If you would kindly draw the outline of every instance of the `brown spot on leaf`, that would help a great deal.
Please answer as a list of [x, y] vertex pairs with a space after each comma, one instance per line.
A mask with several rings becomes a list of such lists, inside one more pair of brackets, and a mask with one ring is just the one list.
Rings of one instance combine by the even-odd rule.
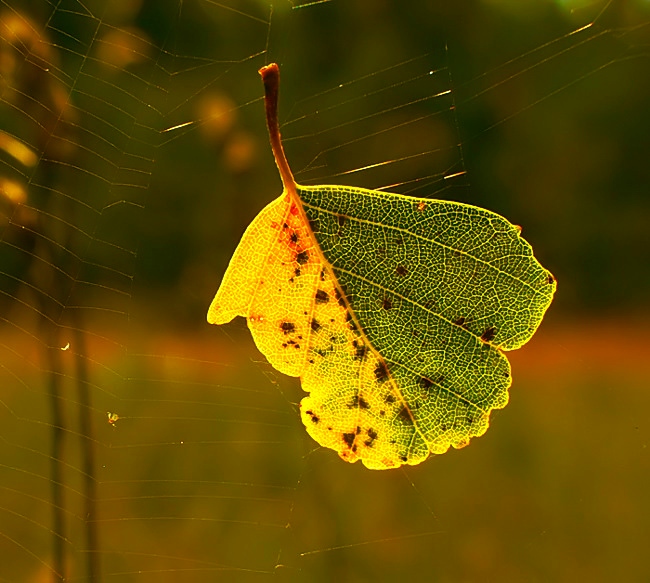
[[296, 260], [298, 264], [303, 265], [308, 262], [309, 258], [309, 253], [306, 251], [302, 251], [296, 255]]
[[323, 290], [318, 289], [315, 295], [316, 301], [316, 303], [322, 304], [320, 303], [327, 303], [329, 300], [329, 294]]
[[481, 336], [481, 340], [485, 342], [490, 342], [495, 338], [496, 334], [496, 328], [492, 326], [485, 329]]
[[346, 321], [348, 325], [351, 330], [357, 330], [357, 326], [353, 320], [351, 315], [349, 311], [346, 311]]
[[462, 326], [466, 323], [466, 319], [463, 317], [459, 317], [453, 321], [453, 325], [454, 324], [458, 326]]
[[283, 322], [279, 325], [281, 329], [285, 335], [295, 332], [295, 324], [290, 322]]
[[315, 332], [316, 332], [322, 328], [321, 324], [314, 318], [311, 321], [311, 330]]
[[409, 411], [407, 407], [406, 406], [402, 406], [399, 411], [397, 417], [404, 423], [408, 424], [412, 424], [413, 420]]
[[390, 310], [392, 307], [392, 303], [390, 299], [386, 298], [385, 297], [382, 303], [382, 307], [387, 310]]
[[334, 291], [337, 301], [341, 307], [346, 307], [345, 301], [342, 294], [337, 287]]
[[433, 381], [425, 377], [420, 377], [419, 382], [420, 386], [425, 389], [428, 389], [434, 384]]
[[377, 439], [378, 435], [376, 431], [371, 428], [367, 430], [368, 439], [363, 443], [368, 447], [372, 447], [374, 445], [374, 441]]
[[374, 372], [377, 381], [382, 382], [386, 381], [388, 378], [388, 371], [386, 365], [383, 361], [379, 361], [375, 367]]
[[295, 231], [291, 233], [290, 240], [294, 244], [298, 242], [299, 238], [298, 234]]
[[312, 422], [316, 424], [320, 421], [320, 419], [313, 411], [309, 410], [305, 412], [307, 413], [306, 414], [310, 416]]
[[352, 432], [353, 433], [345, 433], [342, 435], [343, 441], [347, 444], [349, 448], [352, 448], [356, 435], [356, 434]]
[[363, 360], [365, 357], [367, 353], [367, 348], [365, 345], [361, 344], [355, 344], [355, 359], [359, 360]]
[[407, 273], [407, 271], [405, 267], [401, 265], [398, 265], [396, 269], [397, 276], [398, 275], [404, 277]]

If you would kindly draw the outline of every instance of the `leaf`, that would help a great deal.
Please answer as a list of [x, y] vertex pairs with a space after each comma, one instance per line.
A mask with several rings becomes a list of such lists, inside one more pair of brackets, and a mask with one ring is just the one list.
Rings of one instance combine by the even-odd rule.
[[361, 460], [368, 468], [383, 469], [421, 462], [429, 456], [467, 445], [470, 439], [487, 431], [490, 411], [506, 406], [511, 382], [509, 363], [502, 352], [520, 347], [534, 334], [557, 288], [553, 276], [535, 260], [530, 245], [520, 237], [520, 229], [493, 212], [461, 203], [424, 199], [343, 186], [297, 186], [283, 152], [277, 120], [278, 66], [273, 64], [260, 69], [266, 92], [265, 103], [271, 143], [284, 185], [283, 194], [263, 209], [246, 230], [208, 312], [208, 322], [222, 325], [237, 316], [246, 317], [256, 345], [276, 369], [290, 376], [300, 376], [306, 396], [301, 403], [301, 417], [311, 436], [322, 446], [333, 449], [347, 462]]

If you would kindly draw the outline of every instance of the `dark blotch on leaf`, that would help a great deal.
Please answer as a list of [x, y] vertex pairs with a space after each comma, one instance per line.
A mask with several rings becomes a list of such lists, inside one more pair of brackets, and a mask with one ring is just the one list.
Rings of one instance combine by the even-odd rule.
[[353, 320], [351, 315], [349, 311], [347, 311], [346, 314], [346, 321], [348, 325], [351, 330], [357, 330], [357, 326]]
[[345, 301], [343, 297], [343, 295], [339, 290], [338, 288], [335, 288], [335, 294], [337, 301], [341, 307], [346, 307]]
[[396, 400], [396, 399], [393, 394], [388, 394], [384, 399], [386, 403], [391, 404], [395, 402]]
[[361, 409], [369, 409], [370, 407], [369, 403], [362, 397], [359, 397], [359, 401], [358, 401], [360, 410]]
[[345, 433], [341, 436], [343, 437], [343, 441], [351, 448], [354, 442], [356, 435], [355, 433]]
[[358, 344], [360, 345], [355, 345], [355, 358], [358, 360], [363, 360], [365, 357], [367, 353], [367, 347], [362, 344]]
[[400, 276], [405, 276], [407, 272], [406, 268], [404, 266], [400, 265], [396, 267], [396, 273]]
[[302, 251], [296, 255], [296, 261], [301, 265], [303, 265], [308, 262], [309, 258], [309, 253], [306, 251]]
[[367, 447], [371, 447], [374, 445], [374, 441], [376, 440], [378, 435], [376, 431], [371, 428], [367, 430], [368, 439], [364, 442]]
[[281, 329], [285, 335], [295, 332], [295, 324], [290, 322], [283, 322], [279, 325]]
[[310, 219], [309, 222], [308, 220], [311, 231], [316, 234], [319, 230], [319, 224], [317, 220], [315, 219]]
[[382, 307], [387, 310], [390, 310], [392, 307], [392, 303], [390, 299], [385, 298], [382, 303]]
[[328, 293], [323, 290], [318, 289], [315, 295], [316, 301], [316, 303], [326, 303], [329, 301], [329, 297]]
[[420, 377], [419, 382], [420, 386], [425, 389], [429, 389], [434, 383], [429, 379], [425, 377]]
[[343, 227], [346, 221], [346, 217], [342, 215], [337, 215], [337, 220], [339, 227]]
[[460, 317], [453, 321], [453, 325], [454, 324], [458, 326], [462, 326], [465, 324], [466, 320], [464, 317]]
[[310, 416], [312, 422], [316, 424], [320, 421], [320, 418], [314, 413], [310, 410], [306, 411], [306, 414]]
[[413, 422], [409, 410], [404, 406], [403, 405], [398, 413], [398, 418], [404, 423], [408, 424], [412, 424]]
[[376, 366], [374, 370], [375, 377], [379, 382], [383, 382], [388, 379], [388, 373], [386, 365], [383, 361], [379, 361]]
[[487, 328], [486, 328], [481, 336], [481, 340], [485, 342], [489, 342], [493, 340], [495, 338], [496, 334], [496, 328], [494, 327], [489, 327]]
[[290, 237], [291, 242], [295, 244], [299, 239], [299, 237], [297, 233], [295, 232], [293, 232]]
[[553, 284], [555, 280], [552, 274], [548, 274], [547, 282], [550, 284]]
[[311, 321], [311, 327], [312, 331], [317, 332], [322, 327], [320, 323], [314, 318]]

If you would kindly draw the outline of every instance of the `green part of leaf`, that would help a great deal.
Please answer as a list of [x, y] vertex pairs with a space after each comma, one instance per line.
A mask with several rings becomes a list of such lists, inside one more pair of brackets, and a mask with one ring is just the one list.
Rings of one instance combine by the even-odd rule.
[[351, 310], [375, 350], [384, 358], [388, 372], [398, 385], [418, 433], [435, 453], [435, 439], [449, 430], [457, 437], [456, 447], [464, 445], [471, 436], [481, 434], [487, 429], [489, 410], [506, 406], [511, 379], [509, 363], [501, 351], [519, 348], [532, 337], [552, 300], [556, 285], [554, 277], [535, 260], [531, 247], [520, 235], [520, 230], [502, 217], [484, 209], [455, 202], [421, 199], [344, 186], [297, 187], [297, 192], [323, 255], [330, 264]]

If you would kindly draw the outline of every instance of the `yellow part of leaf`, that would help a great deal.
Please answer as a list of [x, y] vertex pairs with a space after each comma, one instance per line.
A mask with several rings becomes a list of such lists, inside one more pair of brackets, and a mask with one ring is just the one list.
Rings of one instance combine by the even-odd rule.
[[[286, 192], [281, 197], [269, 204], [249, 226], [232, 258], [224, 279], [209, 309], [208, 322], [215, 324], [225, 323], [237, 316], [246, 317], [256, 345], [276, 369], [288, 375], [301, 377], [303, 389], [310, 394], [301, 401], [301, 415], [310, 435], [321, 445], [335, 450], [345, 461], [354, 462], [360, 458], [368, 468], [381, 469], [422, 462], [429, 454], [430, 448], [417, 430], [410, 412], [388, 371], [386, 364], [373, 348], [360, 330], [347, 306], [330, 267], [318, 247], [299, 205], [293, 202]], [[438, 452], [446, 451], [450, 444], [449, 438], [432, 448]]]

